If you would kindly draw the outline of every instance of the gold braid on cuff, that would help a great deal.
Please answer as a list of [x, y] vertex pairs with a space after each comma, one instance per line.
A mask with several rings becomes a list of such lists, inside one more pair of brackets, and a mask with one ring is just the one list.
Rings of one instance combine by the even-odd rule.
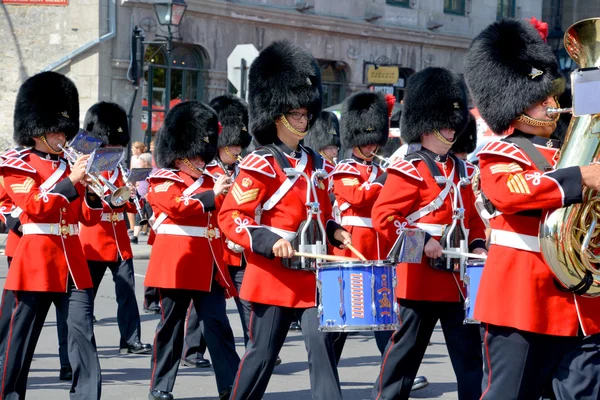
[[517, 121], [524, 123], [531, 126], [538, 127], [546, 127], [551, 126], [556, 123], [558, 119], [560, 116], [560, 114], [556, 114], [551, 120], [543, 120], [535, 119], [524, 114], [520, 114], [517, 118]]
[[[443, 136], [438, 130], [434, 130], [433, 132], [436, 138], [441, 142], [446, 145], [453, 145], [456, 140], [450, 141]], [[456, 137], [456, 132], [455, 135]]]
[[305, 132], [301, 132], [294, 128], [288, 121], [285, 116], [285, 115], [282, 114], [280, 118], [280, 122], [291, 132], [296, 135], [302, 138], [305, 137], [308, 132], [308, 128]]

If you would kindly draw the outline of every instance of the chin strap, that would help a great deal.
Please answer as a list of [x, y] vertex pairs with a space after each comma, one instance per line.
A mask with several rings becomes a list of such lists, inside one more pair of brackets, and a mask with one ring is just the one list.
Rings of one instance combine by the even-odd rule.
[[335, 161], [326, 155], [323, 151], [319, 151], [319, 154], [324, 158], [335, 165], [336, 163]]
[[191, 163], [188, 158], [183, 158], [180, 160], [184, 163], [183, 164], [187, 166], [191, 171], [198, 172], [201, 174], [205, 173], [204, 172], [203, 170], [198, 168]]
[[224, 146], [226, 147], [223, 147], [224, 152], [232, 159], [238, 161], [242, 162], [242, 157], [239, 155], [236, 156], [230, 151], [228, 146]]
[[40, 136], [40, 141], [45, 145], [47, 149], [50, 154], [59, 155], [63, 153], [63, 151], [55, 151], [48, 143], [45, 137], [46, 136]]
[[[443, 136], [438, 130], [434, 130], [433, 133], [436, 138], [441, 142], [446, 145], [448, 145], [450, 146], [454, 144], [456, 140], [450, 141]], [[455, 135], [456, 137], [456, 132]]]
[[372, 160], [375, 156], [375, 154], [379, 148], [378, 146], [374, 151], [373, 151], [371, 155], [366, 155], [361, 151], [359, 146], [355, 146], [356, 151], [358, 152], [360, 157], [361, 157], [365, 160], [368, 161]]
[[279, 120], [290, 132], [302, 138], [304, 138], [308, 132], [308, 128], [305, 132], [301, 132], [294, 128], [288, 121], [285, 116], [285, 115], [282, 114]]
[[521, 122], [528, 125], [536, 127], [548, 127], [553, 125], [556, 123], [560, 116], [560, 114], [556, 114], [551, 120], [543, 120], [535, 119], [525, 114], [521, 114], [517, 117], [517, 121]]

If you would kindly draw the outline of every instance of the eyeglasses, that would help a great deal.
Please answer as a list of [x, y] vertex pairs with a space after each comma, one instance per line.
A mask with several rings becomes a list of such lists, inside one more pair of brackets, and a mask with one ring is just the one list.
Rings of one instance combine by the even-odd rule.
[[300, 121], [303, 117], [306, 118], [307, 121], [311, 121], [313, 117], [314, 116], [310, 113], [305, 114], [300, 112], [288, 112], [284, 114], [288, 116], [289, 116], [296, 121]]

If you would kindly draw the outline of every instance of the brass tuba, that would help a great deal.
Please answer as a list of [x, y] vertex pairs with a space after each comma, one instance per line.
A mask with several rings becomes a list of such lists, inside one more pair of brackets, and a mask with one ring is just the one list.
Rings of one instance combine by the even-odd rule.
[[[584, 187], [583, 196], [583, 203], [555, 210], [547, 215], [540, 225], [539, 237], [541, 253], [550, 269], [560, 284], [570, 291], [589, 297], [600, 296], [600, 225], [597, 221], [600, 217], [600, 193]], [[600, 160], [600, 113], [573, 117], [567, 132], [566, 139], [558, 160], [557, 169], [573, 166], [584, 166]], [[567, 31], [564, 38], [565, 48], [569, 55], [581, 68], [600, 67], [600, 17], [580, 21], [572, 25]]]

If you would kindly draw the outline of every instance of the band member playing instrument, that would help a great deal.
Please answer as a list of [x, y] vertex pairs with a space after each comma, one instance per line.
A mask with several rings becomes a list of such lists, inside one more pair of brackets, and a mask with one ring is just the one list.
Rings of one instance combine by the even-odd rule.
[[[0, 217], [7, 227], [8, 231], [4, 253], [7, 258], [8, 268], [9, 268], [19, 242], [19, 240], [22, 235], [20, 218], [21, 210], [15, 206], [2, 185], [0, 185]], [[67, 348], [68, 344], [67, 334], [68, 330], [65, 316], [60, 313], [58, 308], [55, 308], [56, 312], [56, 324], [58, 337], [60, 370], [58, 379], [68, 381], [72, 379], [72, 369], [69, 361]], [[15, 299], [13, 291], [4, 289], [2, 295], [2, 304], [0, 307], [0, 338], [5, 337], [8, 333], [12, 311], [15, 303]], [[21, 152], [29, 149], [24, 147], [9, 150], [1, 156], [3, 160], [7, 157], [18, 157]], [[4, 360], [5, 349], [0, 349], [0, 360]], [[0, 361], [0, 367], [4, 362]]]
[[420, 264], [398, 263], [396, 294], [400, 307], [399, 313], [400, 329], [392, 335], [385, 351], [380, 372], [371, 395], [372, 399], [408, 399], [413, 382], [436, 324], [440, 320], [457, 380], [459, 399], [478, 399], [481, 394], [482, 359], [478, 325], [464, 325], [464, 289], [458, 273], [445, 267], [449, 264], [453, 268], [457, 263], [443, 257], [445, 233], [453, 223], [453, 216], [457, 224], [449, 240], [464, 239], [474, 253], [485, 254], [484, 226], [474, 207], [474, 197], [471, 185], [466, 183], [474, 168], [448, 153], [455, 139], [465, 128], [468, 113], [465, 85], [457, 74], [442, 68], [426, 68], [410, 77], [405, 92], [401, 122], [402, 139], [408, 143], [420, 142], [423, 149], [389, 165], [384, 185], [373, 207], [372, 218], [375, 229], [390, 240], [396, 239], [407, 228], [416, 227], [426, 232], [423, 258]]
[[193, 101], [179, 103], [168, 112], [164, 124], [156, 139], [156, 161], [160, 169], [149, 177], [150, 185], [148, 197], [156, 218], [152, 228], [156, 234], [149, 262], [145, 285], [158, 288], [160, 300], [161, 317], [156, 330], [151, 365], [151, 376], [150, 399], [173, 399], [172, 393], [184, 342], [184, 323], [189, 305], [192, 300], [199, 320], [204, 322], [204, 335], [213, 363], [220, 399], [228, 398], [239, 362], [232, 331], [226, 313], [225, 298], [238, 295], [223, 262], [220, 231], [217, 227], [215, 211], [219, 209], [222, 198], [221, 193], [230, 187], [224, 175], [215, 182], [203, 173], [206, 163], [210, 162], [216, 154], [219, 128], [217, 113], [205, 104]]
[[88, 156], [79, 157], [71, 168], [61, 157], [62, 146], [78, 132], [79, 120], [78, 92], [73, 82], [59, 73], [43, 72], [30, 78], [22, 84], [17, 95], [14, 119], [14, 140], [19, 145], [32, 147], [15, 158], [7, 158], [3, 164], [4, 187], [15, 205], [21, 209], [22, 237], [14, 255], [4, 288], [13, 291], [15, 302], [8, 333], [2, 340], [5, 351], [0, 398], [6, 399], [24, 398], [28, 374], [35, 348], [49, 308], [53, 301], [68, 323], [68, 354], [73, 376], [73, 383], [70, 392], [71, 399], [100, 399], [101, 379], [92, 322], [93, 300], [92, 283], [78, 235], [79, 223], [88, 226], [98, 222], [102, 212], [101, 199], [88, 191], [83, 185]]
[[[222, 129], [218, 141], [218, 149], [215, 159], [206, 166], [206, 170], [213, 176], [217, 177], [223, 175], [227, 176], [232, 183], [239, 172], [239, 162], [242, 150], [248, 147], [252, 139], [247, 129], [248, 125], [248, 108], [246, 102], [234, 95], [229, 94], [216, 97], [208, 104], [217, 112]], [[209, 361], [204, 359], [203, 354], [206, 347], [203, 339], [199, 321], [193, 309], [190, 308], [187, 319], [184, 352], [182, 356], [182, 365], [202, 367], [210, 366]], [[239, 292], [244, 274], [246, 262], [243, 256], [242, 249], [235, 245], [222, 234], [221, 239], [223, 247], [223, 259], [237, 291]], [[250, 314], [250, 304], [236, 295], [235, 300], [242, 325], [245, 346], [248, 341], [248, 325]], [[219, 195], [224, 198], [226, 191]]]
[[[115, 285], [115, 292], [117, 304], [117, 322], [120, 334], [120, 353], [125, 354], [129, 353], [137, 354], [150, 353], [152, 346], [141, 342], [141, 328], [139, 312], [135, 292], [133, 257], [125, 219], [125, 212], [136, 213], [136, 206], [132, 200], [121, 206], [116, 206], [111, 203], [111, 191], [106, 187], [101, 220], [97, 225], [81, 228], [80, 237], [94, 286], [94, 299], [107, 268], [111, 271]], [[129, 141], [128, 122], [125, 110], [119, 104], [108, 102], [98, 102], [87, 111], [84, 123], [84, 129], [102, 140], [110, 147], [126, 147]], [[106, 171], [102, 173], [111, 184], [117, 187], [127, 186], [119, 167], [113, 171]]]
[[[318, 331], [315, 271], [303, 270], [307, 263], [302, 263], [300, 258], [294, 258], [295, 249], [291, 243], [302, 234], [298, 231], [307, 219], [307, 189], [311, 190], [311, 202], [318, 202], [320, 209], [317, 217], [326, 228], [330, 243], [339, 246], [352, 241], [350, 235], [331, 219], [331, 207], [325, 183], [312, 172], [321, 168], [324, 160], [314, 151], [298, 144], [305, 135], [314, 116], [320, 113], [322, 93], [319, 70], [316, 60], [307, 51], [288, 41], [279, 41], [265, 48], [254, 61], [249, 72], [249, 98], [250, 132], [263, 147], [245, 157], [240, 166], [240, 172], [224, 203], [219, 216], [219, 224], [227, 238], [243, 247], [247, 265], [240, 296], [251, 303], [250, 336], [249, 346], [240, 364], [231, 399], [261, 399], [266, 389], [279, 352], [285, 340], [291, 322], [299, 317], [308, 354], [312, 398], [329, 400], [342, 399], [331, 337]], [[317, 225], [316, 219], [309, 219], [309, 227]], [[316, 177], [308, 182], [301, 174]]]
[[514, 132], [501, 141], [489, 143], [479, 152], [482, 190], [492, 207], [490, 252], [483, 271], [475, 308], [475, 318], [481, 321], [484, 347], [483, 399], [538, 399], [550, 385], [555, 393], [546, 396], [559, 399], [600, 399], [600, 299], [587, 297], [566, 290], [557, 282], [541, 254], [538, 233], [543, 210], [565, 207], [582, 202], [582, 188], [600, 190], [600, 164], [554, 169], [561, 143], [549, 137], [556, 127], [557, 117], [548, 117], [547, 108], [557, 106], [555, 99], [564, 90], [565, 82], [553, 53], [535, 28], [525, 21], [502, 20], [488, 26], [473, 42], [466, 59], [465, 77], [481, 116], [494, 132], [503, 132], [513, 126]]

